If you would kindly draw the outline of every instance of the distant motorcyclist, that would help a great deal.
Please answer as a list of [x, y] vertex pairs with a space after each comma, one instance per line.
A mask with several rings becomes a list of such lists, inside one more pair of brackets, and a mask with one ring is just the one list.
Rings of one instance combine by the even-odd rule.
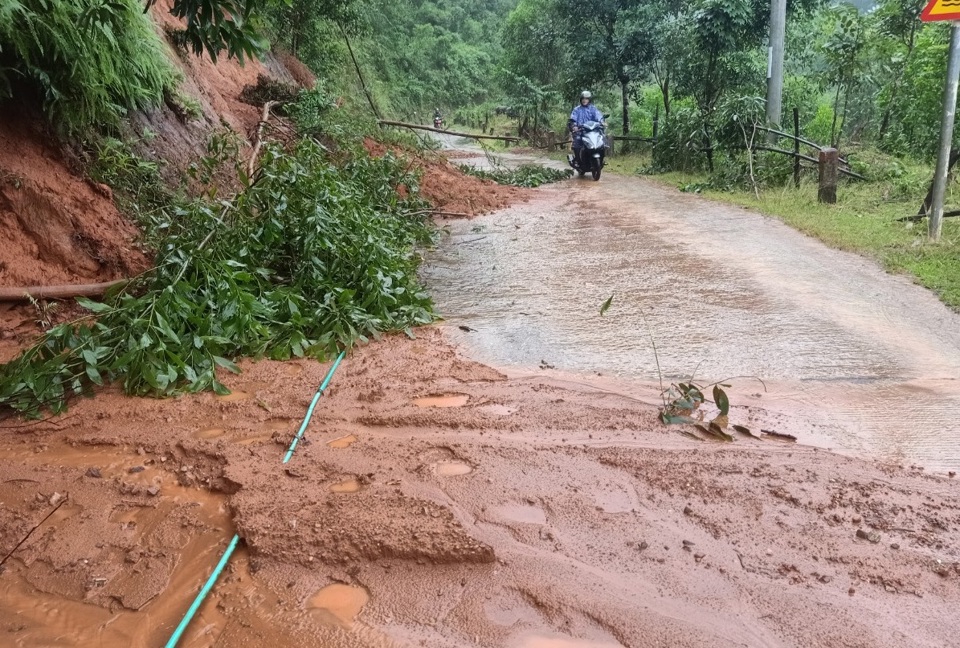
[[604, 124], [603, 114], [592, 102], [592, 92], [585, 90], [580, 93], [579, 104], [572, 109], [568, 124], [568, 128], [572, 135], [572, 145], [573, 155], [579, 159], [579, 153], [582, 146], [581, 129], [584, 124], [591, 121]]
[[442, 116], [439, 108], [435, 108], [433, 116], [433, 121], [435, 128], [441, 128], [443, 121]]

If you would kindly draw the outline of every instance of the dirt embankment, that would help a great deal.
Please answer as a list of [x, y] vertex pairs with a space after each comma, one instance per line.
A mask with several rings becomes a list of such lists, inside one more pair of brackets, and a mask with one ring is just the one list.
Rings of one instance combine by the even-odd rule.
[[[0, 235], [6, 244], [0, 248], [0, 287], [18, 287], [93, 284], [136, 275], [151, 266], [151, 253], [139, 246], [139, 231], [116, 207], [110, 187], [88, 180], [74, 157], [66, 152], [36, 115], [27, 115], [21, 107], [0, 107]], [[242, 100], [241, 94], [263, 77], [289, 84], [312, 85], [316, 80], [301, 62], [283, 52], [243, 64], [223, 58], [217, 64], [167, 44], [170, 58], [183, 74], [180, 93], [198, 106], [199, 114], [186, 115], [182, 99], [170, 96], [165, 105], [153, 111], [132, 115], [127, 135], [136, 153], [156, 162], [165, 180], [176, 187], [189, 166], [204, 154], [211, 135], [230, 130], [247, 146], [254, 139], [262, 110]], [[441, 211], [470, 215], [487, 212], [524, 198], [524, 192], [467, 176], [438, 156], [417, 162], [423, 169], [422, 193]], [[68, 318], [76, 310], [66, 305], [0, 303], [0, 361], [10, 359], [42, 330], [42, 326]], [[168, 13], [173, 0], [160, 0], [152, 10], [159, 31], [165, 35], [183, 26]], [[374, 142], [373, 149], [386, 150]]]

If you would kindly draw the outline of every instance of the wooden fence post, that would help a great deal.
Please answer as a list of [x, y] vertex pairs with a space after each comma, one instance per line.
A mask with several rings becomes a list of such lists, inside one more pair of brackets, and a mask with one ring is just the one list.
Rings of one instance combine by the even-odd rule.
[[835, 204], [837, 200], [837, 181], [839, 161], [839, 157], [838, 150], [833, 148], [826, 148], [821, 151], [819, 155], [819, 178], [818, 201], [822, 203]]
[[794, 180], [795, 188], [800, 188], [800, 173], [801, 169], [799, 153], [800, 153], [799, 126], [799, 113], [798, 108], [794, 107], [793, 110], [794, 132]]

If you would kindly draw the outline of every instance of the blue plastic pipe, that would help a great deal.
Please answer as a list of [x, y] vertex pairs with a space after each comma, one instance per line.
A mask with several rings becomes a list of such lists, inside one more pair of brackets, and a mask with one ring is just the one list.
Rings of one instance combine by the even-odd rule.
[[239, 541], [239, 536], [235, 534], [216, 567], [186, 613], [179, 625], [166, 644], [164, 648], [174, 648], [180, 639], [205, 598], [212, 588], [236, 547]]
[[[165, 648], [175, 648], [193, 617], [214, 585], [240, 540], [239, 535], [235, 534], [215, 569], [197, 596], [173, 634], [165, 645]], [[329, 384], [337, 368], [345, 356], [345, 349], [338, 356], [315, 394], [297, 434], [293, 440], [284, 458], [283, 463], [289, 462], [297, 445], [310, 421], [317, 403]]]
[[311, 419], [315, 408], [320, 398], [327, 387], [335, 371], [345, 355], [345, 349], [338, 356], [315, 394], [297, 434], [294, 438], [282, 462], [285, 464], [291, 459], [295, 449]]

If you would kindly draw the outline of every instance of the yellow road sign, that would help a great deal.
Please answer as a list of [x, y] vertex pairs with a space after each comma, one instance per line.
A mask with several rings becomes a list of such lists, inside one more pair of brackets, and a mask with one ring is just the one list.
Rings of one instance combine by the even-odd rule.
[[925, 22], [957, 20], [960, 20], [960, 0], [929, 0], [921, 14], [921, 20]]

